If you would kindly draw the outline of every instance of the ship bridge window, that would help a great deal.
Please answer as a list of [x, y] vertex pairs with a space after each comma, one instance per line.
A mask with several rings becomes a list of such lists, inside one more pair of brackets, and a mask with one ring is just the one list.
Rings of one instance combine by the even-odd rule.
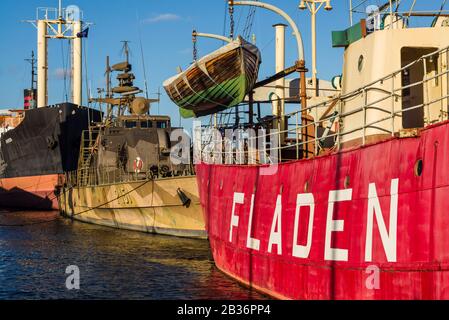
[[151, 128], [152, 126], [152, 122], [150, 121], [141, 121], [140, 123], [140, 127], [143, 128]]
[[137, 121], [126, 121], [125, 123], [125, 127], [128, 128], [136, 128], [137, 126]]
[[158, 121], [157, 124], [157, 128], [162, 129], [168, 128], [167, 127], [167, 123], [164, 121]]

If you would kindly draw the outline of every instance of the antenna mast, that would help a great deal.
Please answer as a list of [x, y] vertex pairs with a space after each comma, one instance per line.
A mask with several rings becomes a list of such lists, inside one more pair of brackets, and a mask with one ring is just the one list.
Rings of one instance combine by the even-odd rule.
[[317, 61], [316, 46], [317, 48], [316, 41], [316, 16], [319, 11], [325, 3], [324, 10], [329, 11], [333, 9], [330, 0], [302, 0], [298, 8], [302, 10], [309, 9], [311, 16], [311, 30], [312, 36], [311, 34], [312, 42], [312, 84], [313, 88], [315, 97], [319, 96], [319, 87], [317, 75]]
[[62, 0], [59, 0], [59, 6], [58, 10], [59, 9], [58, 11], [59, 15], [58, 14], [59, 19], [62, 19]]
[[37, 92], [35, 88], [35, 84], [37, 83], [36, 78], [36, 68], [35, 63], [36, 65], [36, 60], [34, 55], [34, 51], [32, 51], [31, 58], [29, 59], [25, 59], [25, 61], [29, 62], [31, 65], [31, 85], [29, 89], [25, 89], [24, 92], [24, 108], [25, 110], [36, 107], [36, 100]]
[[[149, 97], [148, 88], [148, 83], [147, 79], [145, 62], [144, 53], [143, 47], [142, 40], [141, 32], [140, 23], [138, 25], [138, 31], [140, 47], [142, 63], [143, 72], [144, 80], [145, 92], [145, 96], [148, 100]], [[137, 21], [140, 21], [139, 16], [137, 13]]]
[[[112, 98], [111, 89], [111, 78], [110, 73], [111, 75], [110, 59], [108, 55], [106, 58], [106, 70], [105, 74], [106, 78], [106, 95], [105, 93], [106, 98]], [[106, 119], [110, 119], [112, 115], [112, 104], [108, 103], [107, 104], [107, 114]]]
[[82, 22], [83, 18], [83, 13], [77, 6], [62, 7], [62, 0], [58, 0], [58, 8], [38, 8], [35, 20], [28, 21], [37, 29], [37, 97], [37, 107], [44, 107], [48, 105], [48, 56], [47, 52], [49, 39], [63, 39], [72, 41], [73, 80], [72, 83], [73, 103], [81, 106], [82, 100], [82, 31], [83, 25], [89, 25]]
[[128, 65], [129, 63], [129, 48], [128, 43], [131, 41], [125, 40], [121, 41], [123, 44], [123, 50], [125, 54], [126, 62]]
[[31, 87], [30, 87], [33, 91], [35, 88], [35, 86], [37, 82], [35, 78], [36, 76], [36, 62], [37, 60], [35, 59], [34, 50], [33, 50], [31, 55], [31, 59], [25, 59], [25, 61], [29, 62], [31, 65]]

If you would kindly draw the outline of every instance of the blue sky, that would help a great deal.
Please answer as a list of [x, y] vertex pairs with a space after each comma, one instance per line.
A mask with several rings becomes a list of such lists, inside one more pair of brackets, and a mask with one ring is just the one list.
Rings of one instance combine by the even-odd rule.
[[[159, 111], [157, 105], [153, 106], [152, 113], [169, 114], [176, 125], [180, 122], [177, 108], [167, 97], [162, 87], [162, 82], [174, 74], [177, 66], [187, 67], [192, 60], [191, 30], [194, 28], [201, 32], [223, 34], [224, 26], [225, 0], [129, 0], [125, 1], [111, 0], [65, 0], [63, 6], [74, 4], [83, 9], [85, 21], [95, 23], [90, 28], [89, 37], [85, 42], [87, 57], [87, 76], [93, 91], [105, 85], [104, 74], [106, 54], [111, 56], [111, 63], [119, 62], [122, 58], [121, 53], [122, 40], [129, 40], [132, 53], [131, 58], [137, 79], [135, 84], [144, 89], [142, 63], [139, 33], [141, 37], [150, 96], [156, 97], [155, 93], [161, 88], [162, 95]], [[24, 59], [28, 58], [32, 50], [36, 50], [36, 29], [30, 24], [21, 21], [35, 19], [36, 7], [57, 7], [58, 0], [1, 0], [0, 15], [2, 47], [0, 51], [0, 109], [17, 108], [22, 107], [23, 89], [30, 86], [30, 66]], [[329, 79], [341, 72], [343, 50], [331, 48], [331, 30], [343, 30], [349, 26], [349, 0], [333, 0], [334, 11], [329, 12], [322, 10], [318, 16], [318, 70], [320, 79]], [[259, 79], [263, 79], [274, 73], [274, 31], [272, 25], [283, 21], [281, 17], [262, 9], [257, 9], [252, 32], [257, 36], [257, 45], [262, 50], [263, 59]], [[64, 101], [64, 82], [61, 71], [68, 56], [67, 42], [59, 40], [51, 40], [49, 46], [49, 103], [58, 103]], [[307, 61], [310, 68], [310, 13], [298, 9], [299, 0], [264, 0], [283, 9], [295, 20], [303, 34]], [[287, 33], [287, 49], [286, 65], [292, 65], [296, 59], [296, 44], [290, 28]], [[243, 30], [249, 8], [237, 6], [235, 16], [237, 34]], [[201, 39], [198, 44], [199, 54], [204, 55], [220, 46], [221, 42], [215, 40]], [[230, 32], [227, 18], [226, 33]]]

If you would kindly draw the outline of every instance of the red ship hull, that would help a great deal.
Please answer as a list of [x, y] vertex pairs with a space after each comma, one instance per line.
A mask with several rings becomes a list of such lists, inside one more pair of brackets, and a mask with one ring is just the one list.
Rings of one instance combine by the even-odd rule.
[[58, 205], [57, 198], [55, 194], [55, 189], [59, 182], [59, 174], [51, 174], [53, 175], [48, 175], [25, 177], [6, 178], [0, 179], [0, 207], [24, 209], [43, 210], [58, 210]]
[[200, 190], [200, 196], [213, 255], [217, 267], [235, 279], [277, 298], [288, 299], [449, 299], [449, 123], [445, 122], [425, 129], [418, 136], [409, 138], [394, 138], [364, 147], [306, 160], [280, 164], [275, 175], [263, 175], [265, 166], [233, 166], [202, 164], [197, 165], [197, 177]]

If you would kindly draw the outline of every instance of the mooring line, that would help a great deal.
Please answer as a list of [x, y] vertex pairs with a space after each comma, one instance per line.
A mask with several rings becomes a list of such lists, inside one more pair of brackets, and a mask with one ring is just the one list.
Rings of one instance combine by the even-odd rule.
[[[142, 187], [148, 183], [154, 181], [152, 180], [147, 180], [147, 181], [127, 192], [115, 198], [95, 207], [86, 210], [75, 214], [75, 213], [68, 217], [70, 217], [77, 216], [82, 214], [102, 207], [106, 205], [124, 197]], [[48, 223], [53, 222], [59, 219], [59, 216], [58, 218], [54, 218], [49, 220], [40, 221], [32, 223], [16, 224], [0, 224], [0, 227], [22, 227], [31, 226]], [[72, 186], [69, 190], [74, 188]]]

